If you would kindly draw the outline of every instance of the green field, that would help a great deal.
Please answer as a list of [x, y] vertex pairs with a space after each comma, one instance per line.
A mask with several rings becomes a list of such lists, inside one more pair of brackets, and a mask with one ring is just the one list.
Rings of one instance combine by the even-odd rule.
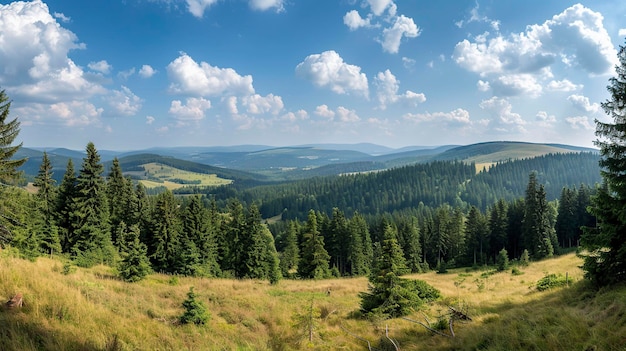
[[152, 188], [164, 186], [169, 189], [172, 190], [186, 186], [217, 186], [231, 184], [232, 180], [221, 178], [214, 174], [206, 174], [182, 170], [169, 166], [158, 163], [143, 164], [144, 172], [128, 172], [126, 173], [145, 178], [139, 181], [147, 188]]

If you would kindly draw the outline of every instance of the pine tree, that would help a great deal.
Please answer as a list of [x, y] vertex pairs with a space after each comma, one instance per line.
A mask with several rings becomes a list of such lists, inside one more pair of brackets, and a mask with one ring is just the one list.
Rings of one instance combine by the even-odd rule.
[[26, 162], [26, 159], [13, 159], [13, 157], [22, 145], [21, 143], [14, 146], [11, 145], [19, 134], [20, 128], [20, 124], [16, 118], [10, 121], [6, 121], [9, 115], [11, 103], [6, 95], [4, 90], [0, 90], [0, 245], [10, 242], [12, 238], [11, 226], [18, 222], [7, 209], [10, 192], [5, 188], [4, 184], [14, 184], [20, 178], [20, 174], [16, 169]]
[[600, 105], [611, 118], [612, 122], [603, 122], [596, 120], [596, 135], [600, 138], [594, 142], [600, 149], [601, 158], [600, 163], [603, 185], [592, 199], [591, 213], [596, 216], [598, 223], [597, 228], [588, 228], [581, 241], [584, 248], [589, 252], [584, 263], [585, 276], [598, 286], [604, 286], [626, 281], [626, 183], [623, 178], [626, 171], [626, 136], [624, 132], [626, 128], [626, 46], [620, 46], [615, 77], [610, 78], [607, 88], [611, 97]]
[[151, 216], [152, 220], [152, 227], [148, 239], [150, 244], [149, 251], [149, 255], [153, 267], [156, 271], [171, 272], [175, 272], [181, 243], [180, 233], [181, 229], [179, 214], [179, 204], [171, 191], [167, 190], [157, 196], [156, 203]]
[[122, 259], [119, 266], [119, 273], [121, 278], [128, 282], [135, 282], [144, 279], [151, 271], [150, 264], [147, 255], [147, 246], [139, 240], [140, 229], [136, 224], [127, 229], [123, 221], [119, 227], [124, 229], [120, 234], [120, 238], [124, 243], [124, 250], [122, 253]]
[[298, 275], [303, 278], [310, 279], [322, 279], [330, 276], [329, 265], [330, 256], [324, 246], [324, 241], [318, 229], [317, 216], [313, 210], [310, 210], [306, 224], [304, 228], [303, 240], [301, 251], [301, 257], [298, 266]]
[[196, 295], [193, 290], [195, 288], [191, 287], [187, 294], [187, 298], [182, 305], [185, 310], [184, 314], [180, 318], [180, 322], [183, 324], [190, 324], [203, 325], [207, 323], [211, 316], [203, 302], [198, 300]]
[[[217, 261], [216, 229], [214, 225], [210, 220], [207, 209], [202, 204], [200, 196], [193, 196], [184, 211], [182, 221], [183, 235], [191, 241], [197, 249], [199, 256], [199, 270], [197, 274], [205, 276], [217, 276], [220, 270]], [[188, 248], [191, 248], [191, 244], [187, 244]]]
[[297, 269], [299, 258], [299, 250], [297, 236], [297, 231], [298, 229], [295, 221], [290, 221], [286, 232], [284, 240], [285, 246], [283, 251], [280, 257], [280, 266], [283, 276], [287, 277], [291, 276], [291, 271]]
[[422, 302], [417, 293], [411, 289], [407, 288], [407, 284], [400, 278], [400, 275], [407, 271], [403, 254], [398, 242], [393, 228], [388, 224], [383, 233], [383, 239], [380, 245], [380, 256], [377, 257], [374, 269], [369, 279], [370, 285], [368, 291], [360, 294], [361, 300], [361, 309], [365, 314], [372, 315], [378, 315], [384, 318], [392, 318], [407, 315], [420, 305]]
[[483, 255], [483, 249], [487, 250], [487, 245], [486, 241], [488, 234], [488, 230], [487, 221], [484, 216], [476, 206], [472, 206], [469, 212], [465, 228], [466, 246], [466, 257], [465, 262], [470, 264], [477, 265], [479, 262], [483, 264], [485, 263]]
[[[136, 215], [133, 213], [135, 210], [135, 201], [131, 180], [124, 178], [118, 158], [114, 158], [110, 172], [107, 178], [106, 189], [107, 200], [109, 207], [110, 220], [112, 233], [116, 233], [119, 225], [122, 221], [129, 225], [135, 224], [133, 219]], [[116, 242], [115, 234], [111, 239]]]
[[76, 242], [76, 238], [74, 234], [74, 229], [72, 225], [72, 220], [71, 216], [74, 207], [73, 202], [77, 192], [76, 186], [77, 180], [72, 160], [69, 158], [64, 176], [58, 190], [58, 194], [55, 209], [57, 226], [59, 227], [59, 234], [61, 242], [62, 251], [65, 253], [69, 253]]
[[106, 194], [106, 187], [102, 174], [104, 169], [100, 161], [100, 157], [93, 143], [89, 142], [86, 148], [86, 156], [83, 160], [82, 167], [77, 178], [76, 195], [73, 202], [73, 210], [71, 215], [76, 241], [71, 249], [73, 255], [78, 265], [89, 266], [100, 263], [111, 263], [115, 256], [111, 237], [109, 219], [109, 209]]
[[532, 172], [529, 177], [529, 180], [526, 192], [524, 218], [522, 226], [525, 247], [534, 259], [540, 259], [554, 255], [555, 250], [555, 245], [558, 249], [558, 241], [553, 227], [551, 222], [549, 205], [546, 199], [546, 194], [543, 185], [539, 185], [536, 178], [536, 172]]
[[51, 164], [46, 152], [44, 152], [38, 175], [35, 177], [34, 184], [38, 189], [36, 194], [37, 200], [36, 207], [41, 216], [36, 230], [39, 232], [40, 244], [40, 248], [43, 253], [61, 253], [61, 245], [59, 235], [59, 231], [54, 218], [57, 198], [57, 190], [54, 185], [53, 173]]
[[506, 247], [508, 240], [507, 241], [508, 223], [508, 210], [507, 203], [501, 199], [492, 207], [489, 216], [489, 227], [490, 231], [489, 238], [489, 261], [493, 263], [497, 256], [500, 250]]
[[12, 184], [20, 177], [20, 173], [16, 170], [25, 163], [27, 159], [13, 159], [13, 157], [23, 144], [21, 143], [15, 146], [11, 145], [20, 132], [20, 122], [15, 118], [12, 120], [8, 121], [11, 103], [6, 95], [4, 90], [0, 90], [0, 184]]

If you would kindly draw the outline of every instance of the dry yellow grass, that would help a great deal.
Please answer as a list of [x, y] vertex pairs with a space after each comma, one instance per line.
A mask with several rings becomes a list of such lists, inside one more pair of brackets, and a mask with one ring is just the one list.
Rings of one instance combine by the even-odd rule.
[[220, 178], [215, 174], [206, 174], [181, 170], [173, 167], [156, 163], [149, 163], [142, 166], [149, 176], [164, 181], [160, 182], [147, 180], [141, 180], [142, 184], [147, 188], [151, 188], [163, 186], [171, 190], [173, 190], [191, 184], [184, 184], [181, 182], [177, 182], [174, 180], [193, 181], [199, 181], [199, 183], [192, 185], [201, 186], [215, 186], [224, 185], [232, 183], [232, 180]]
[[[26, 304], [22, 311], [0, 311], [0, 343], [2, 350], [114, 350], [153, 350], [291, 350], [295, 349], [340, 350], [366, 349], [365, 338], [375, 346], [384, 340], [385, 326], [389, 327], [389, 335], [399, 342], [402, 350], [491, 349], [512, 349], [561, 350], [564, 343], [573, 339], [577, 350], [588, 344], [609, 349], [619, 341], [619, 333], [626, 330], [623, 314], [625, 299], [613, 302], [608, 296], [604, 299], [580, 300], [579, 295], [583, 288], [566, 288], [538, 293], [531, 285], [547, 273], [568, 273], [574, 282], [581, 280], [580, 261], [574, 254], [535, 263], [521, 270], [525, 273], [514, 277], [510, 271], [481, 278], [481, 272], [458, 270], [442, 275], [433, 272], [409, 277], [425, 280], [442, 291], [443, 298], [423, 312], [416, 312], [408, 318], [426, 322], [425, 315], [433, 321], [451, 305], [465, 310], [474, 318], [474, 322], [456, 325], [456, 339], [434, 336], [423, 327], [402, 319], [373, 322], [358, 317], [359, 293], [367, 289], [367, 278], [308, 281], [283, 280], [275, 287], [264, 281], [174, 277], [155, 273], [139, 283], [125, 283], [116, 279], [111, 268], [103, 266], [87, 269], [78, 268], [70, 274], [62, 274], [64, 263], [59, 259], [41, 258], [34, 262], [13, 258], [4, 251], [0, 256], [0, 297], [8, 299], [16, 293], [22, 293]], [[182, 313], [182, 304], [191, 285], [213, 315], [206, 326], [178, 326], [177, 319]], [[314, 340], [309, 343], [306, 330], [297, 327], [295, 317], [304, 314], [312, 302], [316, 312]], [[608, 332], [602, 323], [621, 323], [621, 328]], [[477, 280], [484, 279], [484, 288], [479, 289]]]

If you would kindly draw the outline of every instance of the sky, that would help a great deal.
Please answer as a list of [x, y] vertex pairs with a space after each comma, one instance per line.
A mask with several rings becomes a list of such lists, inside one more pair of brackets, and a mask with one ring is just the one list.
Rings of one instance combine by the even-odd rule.
[[51, 0], [24, 2], [0, 1], [0, 86], [12, 101], [10, 116], [22, 122], [18, 141], [29, 147], [61, 147], [82, 150], [90, 140], [98, 149], [125, 150], [175, 146], [224, 146], [250, 144], [285, 146], [324, 143], [373, 143], [394, 148], [413, 146], [461, 145], [490, 141], [521, 141], [593, 146], [596, 120], [609, 121], [599, 104], [609, 98], [606, 87], [617, 63], [617, 51], [626, 36], [626, 0], [564, 1], [447, 0], [443, 1], [399, 0]]

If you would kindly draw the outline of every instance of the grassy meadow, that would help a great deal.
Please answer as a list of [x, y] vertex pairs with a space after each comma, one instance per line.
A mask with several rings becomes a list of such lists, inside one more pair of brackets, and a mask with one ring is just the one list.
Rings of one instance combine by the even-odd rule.
[[[367, 341], [377, 350], [394, 350], [385, 333], [397, 343], [400, 350], [620, 350], [626, 343], [626, 287], [594, 292], [582, 281], [581, 260], [572, 254], [533, 263], [527, 267], [518, 267], [521, 274], [514, 275], [510, 271], [495, 273], [485, 270], [451, 270], [446, 274], [428, 273], [408, 276], [426, 281], [441, 291], [442, 299], [407, 317], [435, 327], [439, 318], [447, 317], [448, 305], [465, 312], [474, 321], [454, 324], [455, 338], [433, 334], [420, 325], [401, 319], [371, 321], [360, 317], [358, 293], [367, 289], [367, 279], [363, 277], [313, 281], [285, 280], [274, 286], [265, 281], [191, 278], [154, 274], [137, 284], [119, 281], [110, 267], [100, 266], [89, 269], [70, 267], [61, 259], [40, 258], [33, 262], [16, 258], [6, 249], [0, 252], [0, 296], [7, 300], [17, 293], [23, 294], [25, 306], [18, 310], [0, 310], [0, 345], [2, 350], [326, 350], [368, 350]], [[178, 318], [183, 312], [182, 303], [191, 286], [212, 314], [206, 325], [179, 325]], [[534, 283], [549, 273], [568, 275], [570, 286], [538, 292]], [[313, 325], [312, 341], [309, 341], [309, 328]]]
[[154, 180], [139, 180], [145, 187], [150, 188], [164, 186], [169, 189], [172, 190], [188, 185], [203, 186], [213, 186], [226, 185], [232, 183], [232, 180], [224, 179], [219, 177], [215, 174], [206, 174], [182, 170], [169, 166], [157, 163], [143, 164], [144, 172], [126, 172], [129, 174], [136, 173], [142, 177], [147, 177]]

